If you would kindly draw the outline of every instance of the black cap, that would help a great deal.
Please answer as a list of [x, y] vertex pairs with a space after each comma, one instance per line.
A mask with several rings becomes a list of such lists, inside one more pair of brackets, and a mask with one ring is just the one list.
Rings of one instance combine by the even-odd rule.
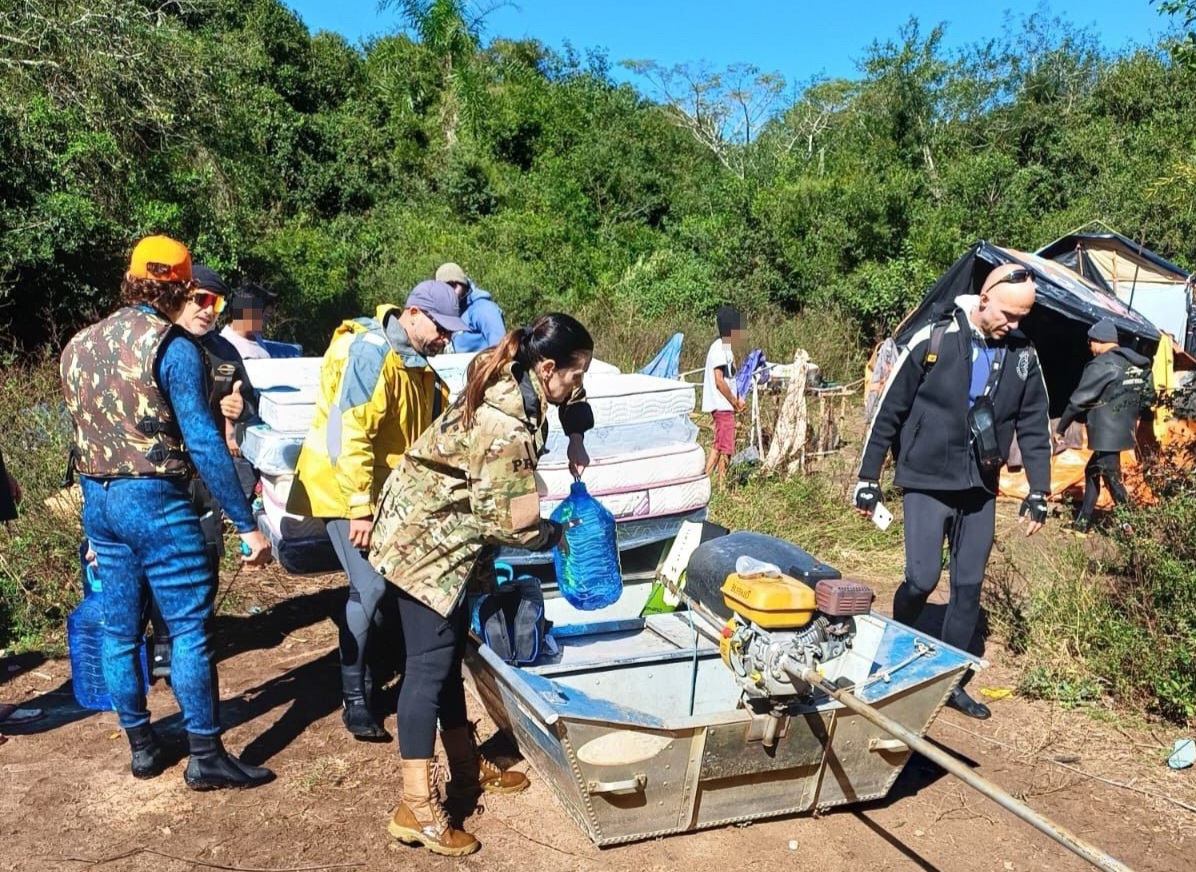
[[1101, 342], [1119, 342], [1116, 325], [1111, 319], [1105, 318], [1098, 321], [1089, 329], [1087, 334], [1089, 339]]
[[230, 301], [230, 307], [235, 311], [243, 311], [247, 309], [264, 309], [274, 305], [277, 298], [277, 294], [253, 283], [245, 283], [238, 288]]
[[203, 264], [192, 264], [192, 280], [196, 288], [210, 291], [226, 297], [231, 293], [229, 287], [215, 270]]

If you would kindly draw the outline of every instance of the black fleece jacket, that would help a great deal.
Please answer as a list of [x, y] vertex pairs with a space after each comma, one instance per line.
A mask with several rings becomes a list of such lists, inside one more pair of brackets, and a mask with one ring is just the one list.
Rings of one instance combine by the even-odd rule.
[[[925, 360], [933, 326], [929, 324], [912, 337], [895, 364], [866, 439], [858, 478], [878, 481], [885, 458], [891, 448], [896, 459], [895, 485], [916, 490], [959, 491], [979, 487], [996, 494], [998, 474], [982, 474], [973, 449], [967, 421], [971, 375], [972, 331], [965, 312], [958, 307], [939, 347], [937, 362], [928, 368]], [[1017, 330], [993, 344], [1005, 349], [997, 383], [990, 396], [994, 406], [998, 444], [1005, 459], [1016, 431], [1031, 491], [1050, 492], [1050, 441], [1047, 392], [1033, 344]]]
[[1085, 366], [1079, 383], [1070, 398], [1057, 428], [1061, 434], [1075, 420], [1086, 420], [1088, 448], [1097, 451], [1122, 451], [1136, 446], [1135, 431], [1140, 411], [1154, 400], [1155, 393], [1151, 376], [1149, 359], [1125, 347], [1117, 347], [1096, 356]]

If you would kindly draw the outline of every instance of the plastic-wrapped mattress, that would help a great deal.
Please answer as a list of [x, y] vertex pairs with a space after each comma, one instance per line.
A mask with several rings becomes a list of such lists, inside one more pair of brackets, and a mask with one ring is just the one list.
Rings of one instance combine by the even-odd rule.
[[261, 478], [263, 511], [269, 518], [274, 528], [278, 530], [282, 538], [290, 539], [311, 538], [327, 538], [324, 523], [319, 519], [295, 515], [286, 511], [286, 505], [293, 479], [293, 475], [288, 474], [275, 476], [263, 474]]
[[244, 361], [245, 370], [254, 388], [259, 391], [277, 387], [319, 386], [322, 357], [298, 357], [282, 359], [248, 359]]
[[[703, 474], [694, 480], [633, 489], [612, 494], [594, 494], [595, 498], [613, 514], [618, 521], [667, 515], [704, 508], [709, 502], [711, 491], [709, 478]], [[541, 499], [541, 513], [543, 517], [548, 517], [561, 500], [545, 500]]]
[[[587, 399], [593, 411], [596, 428], [687, 415], [695, 407], [695, 386], [684, 382], [636, 373], [600, 373], [588, 372], [584, 382]], [[550, 428], [560, 430], [555, 406], [549, 406], [548, 417]]]
[[300, 449], [307, 431], [291, 432], [279, 432], [264, 423], [246, 428], [240, 446], [243, 456], [261, 473], [271, 475], [281, 475], [293, 472], [296, 467]]
[[[585, 446], [592, 461], [597, 462], [601, 459], [655, 448], [696, 442], [698, 428], [686, 413], [663, 418], [643, 420], [605, 426], [596, 426], [585, 434]], [[569, 440], [560, 429], [550, 429], [546, 443], [546, 453], [540, 464], [564, 461]]]
[[[705, 469], [705, 452], [696, 442], [658, 446], [637, 451], [595, 459], [591, 453], [591, 463], [584, 472], [583, 479], [589, 492], [596, 496], [613, 494], [690, 481], [702, 477]], [[572, 480], [566, 459], [544, 458], [536, 469], [543, 498], [559, 500], [568, 495]], [[588, 433], [585, 440], [588, 450], [590, 441]]]
[[287, 387], [280, 386], [258, 391], [258, 411], [260, 419], [274, 430], [282, 432], [307, 432], [315, 415], [315, 399], [317, 388], [313, 386]]
[[450, 401], [456, 397], [464, 387], [468, 365], [478, 352], [454, 353], [436, 355], [428, 358], [429, 363], [449, 389]]

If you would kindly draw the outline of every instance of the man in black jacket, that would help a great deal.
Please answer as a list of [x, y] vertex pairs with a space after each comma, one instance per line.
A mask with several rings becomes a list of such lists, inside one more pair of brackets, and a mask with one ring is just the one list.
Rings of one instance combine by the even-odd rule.
[[1126, 503], [1128, 496], [1120, 477], [1120, 451], [1135, 448], [1137, 422], [1141, 411], [1153, 402], [1155, 392], [1151, 378], [1149, 359], [1128, 348], [1119, 346], [1117, 330], [1113, 320], [1101, 319], [1088, 330], [1089, 346], [1093, 359], [1085, 367], [1079, 383], [1073, 392], [1057, 427], [1060, 436], [1074, 420], [1086, 420], [1087, 442], [1092, 455], [1085, 469], [1085, 490], [1082, 504], [1073, 524], [1073, 530], [1081, 534], [1087, 532], [1101, 487], [1100, 479], [1104, 478], [1116, 504]]
[[[881, 498], [879, 475], [890, 448], [896, 457], [894, 482], [904, 490], [905, 579], [894, 596], [893, 617], [904, 624], [914, 625], [940, 578], [944, 537], [949, 547], [950, 601], [939, 637], [961, 650], [970, 647], [979, 620], [980, 590], [994, 535], [998, 475], [1016, 431], [1030, 488], [1018, 514], [1029, 522], [1025, 535], [1035, 534], [1046, 520], [1051, 448], [1047, 393], [1034, 346], [1016, 327], [1034, 306], [1035, 288], [1032, 273], [1015, 263], [996, 266], [986, 278], [978, 296], [960, 295], [949, 321], [927, 326], [914, 335], [896, 361], [865, 442], [854, 498], [856, 508], [869, 516]], [[988, 718], [990, 710], [964, 692], [961, 682], [947, 703], [971, 717]]]

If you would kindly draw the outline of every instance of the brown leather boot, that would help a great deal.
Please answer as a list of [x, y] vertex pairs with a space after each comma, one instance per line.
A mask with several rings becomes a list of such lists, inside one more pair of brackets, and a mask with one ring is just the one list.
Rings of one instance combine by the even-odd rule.
[[437, 784], [437, 774], [433, 759], [401, 759], [403, 798], [388, 825], [388, 831], [401, 842], [410, 845], [422, 845], [437, 854], [456, 856], [471, 854], [481, 847], [474, 835], [452, 827], [441, 801]]
[[519, 793], [531, 784], [525, 773], [509, 770], [504, 770], [481, 754], [476, 745], [473, 725], [469, 724], [439, 732], [445, 750], [451, 777], [446, 791], [451, 800], [474, 798], [481, 792], [507, 794]]

